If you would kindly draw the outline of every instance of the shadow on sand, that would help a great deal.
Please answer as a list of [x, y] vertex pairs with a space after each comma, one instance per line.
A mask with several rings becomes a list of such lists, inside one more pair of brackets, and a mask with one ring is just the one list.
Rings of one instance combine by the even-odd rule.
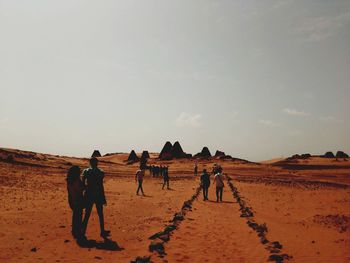
[[88, 240], [89, 239], [81, 240], [77, 241], [77, 243], [80, 247], [85, 248], [94, 248], [103, 250], [114, 251], [121, 251], [125, 249], [121, 247], [116, 242], [108, 238], [104, 238], [104, 241]]
[[228, 203], [229, 204], [234, 203], [236, 202], [230, 201], [225, 201], [217, 202], [214, 200], [207, 200], [208, 202], [220, 204], [218, 203]]
[[143, 194], [145, 195], [140, 195], [140, 196], [148, 198], [152, 198], [154, 196]]

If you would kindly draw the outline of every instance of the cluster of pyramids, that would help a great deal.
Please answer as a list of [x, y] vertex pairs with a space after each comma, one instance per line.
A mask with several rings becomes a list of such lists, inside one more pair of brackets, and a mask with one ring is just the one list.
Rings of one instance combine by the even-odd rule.
[[188, 154], [184, 152], [179, 142], [177, 140], [172, 146], [171, 142], [167, 141], [164, 146], [162, 150], [159, 155], [159, 159], [166, 160], [184, 158], [190, 158], [193, 156], [190, 154]]
[[[167, 141], [161, 151], [159, 155], [159, 159], [163, 160], [167, 160], [185, 158], [192, 158], [192, 154], [185, 153], [182, 148], [179, 142], [177, 141], [173, 144], [169, 141]], [[224, 152], [217, 150], [213, 157], [211, 153], [207, 147], [203, 147], [202, 151], [194, 155], [193, 158], [212, 158], [212, 157], [220, 159], [229, 159], [233, 157], [225, 154]], [[129, 155], [127, 161], [130, 162], [136, 162], [142, 160], [146, 160], [150, 158], [149, 151], [143, 151], [141, 157], [138, 156], [134, 150], [132, 150]], [[99, 150], [94, 150], [92, 157], [101, 157]], [[106, 155], [112, 155], [108, 154]]]
[[130, 153], [128, 158], [127, 161], [131, 162], [135, 162], [141, 160], [145, 160], [149, 158], [150, 158], [149, 152], [147, 151], [143, 151], [141, 157], [142, 158], [139, 158], [134, 150], [133, 149]]
[[320, 157], [329, 158], [349, 158], [349, 155], [342, 151], [337, 151], [336, 155], [334, 155], [334, 153], [330, 151], [328, 152], [327, 152], [322, 156]]

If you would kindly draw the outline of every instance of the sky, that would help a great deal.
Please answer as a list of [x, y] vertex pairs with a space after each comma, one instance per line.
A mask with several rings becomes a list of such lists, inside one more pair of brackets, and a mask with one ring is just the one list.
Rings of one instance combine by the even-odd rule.
[[166, 141], [179, 141], [186, 152], [195, 154], [207, 145], [212, 153], [219, 149], [233, 156], [256, 161], [289, 156], [296, 153], [321, 154], [329, 150], [350, 152], [349, 132], [350, 92], [350, 0], [282, 0], [278, 1], [244, 0], [211, 1], [207, 0], [90, 1], [82, 0], [38, 1], [0, 0], [0, 147], [12, 148], [72, 156], [89, 156], [97, 148], [101, 153], [139, 151], [159, 152]]

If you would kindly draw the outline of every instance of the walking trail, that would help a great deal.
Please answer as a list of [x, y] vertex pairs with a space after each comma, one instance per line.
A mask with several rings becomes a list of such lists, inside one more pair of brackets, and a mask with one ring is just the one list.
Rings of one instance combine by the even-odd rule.
[[260, 242], [255, 231], [247, 226], [245, 219], [240, 217], [239, 206], [234, 198], [227, 184], [224, 189], [223, 202], [217, 204], [215, 196], [215, 187], [210, 187], [209, 192], [209, 201], [203, 201], [202, 192], [199, 196], [198, 200], [193, 203], [192, 210], [186, 214], [185, 219], [173, 233], [169, 241], [165, 245], [165, 251], [166, 255], [162, 258], [153, 256], [151, 261], [158, 262], [266, 262], [269, 256], [268, 252]]

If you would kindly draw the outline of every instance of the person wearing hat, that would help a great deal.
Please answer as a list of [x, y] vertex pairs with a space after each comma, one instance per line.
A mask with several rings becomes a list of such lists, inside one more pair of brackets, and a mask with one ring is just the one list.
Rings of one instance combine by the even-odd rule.
[[200, 178], [201, 182], [201, 186], [203, 191], [203, 195], [204, 201], [208, 200], [208, 190], [210, 186], [210, 176], [207, 172], [206, 169], [203, 169], [203, 172]]

